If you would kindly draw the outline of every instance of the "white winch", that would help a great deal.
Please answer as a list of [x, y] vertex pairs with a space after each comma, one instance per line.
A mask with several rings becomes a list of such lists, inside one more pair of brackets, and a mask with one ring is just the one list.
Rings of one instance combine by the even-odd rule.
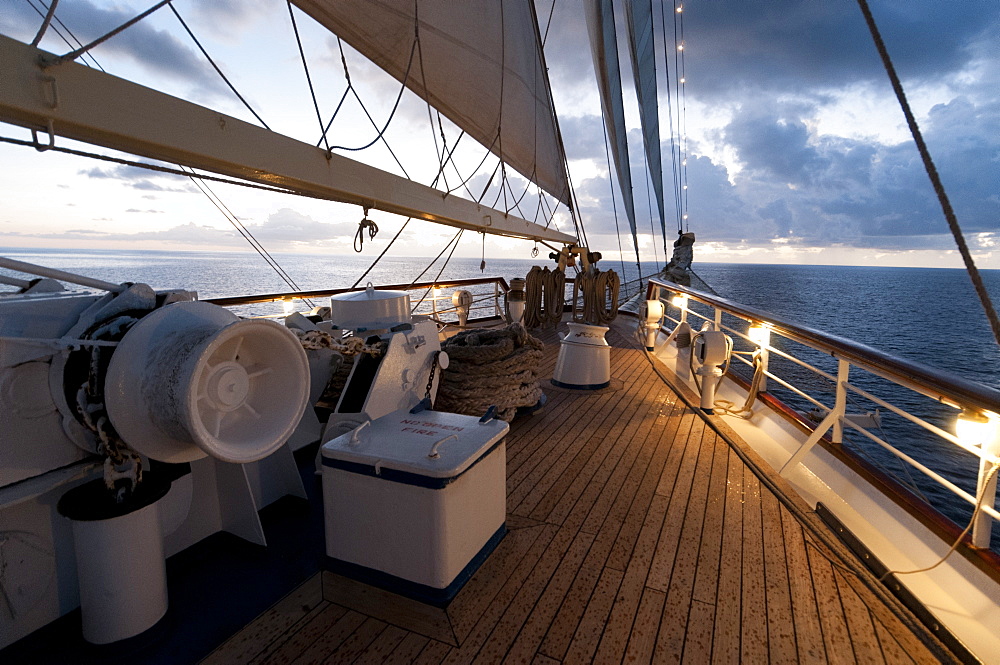
[[716, 388], [728, 367], [732, 349], [732, 339], [720, 331], [712, 329], [710, 323], [706, 322], [705, 327], [692, 338], [692, 352], [690, 361], [693, 366], [696, 360], [700, 366], [693, 369], [694, 375], [701, 378], [700, 385], [701, 395], [700, 408], [706, 413], [713, 413], [714, 409]]
[[106, 381], [106, 403], [109, 417], [122, 438], [140, 453], [164, 462], [189, 462], [208, 455], [230, 463], [247, 463], [267, 457], [287, 440], [306, 409], [309, 386], [309, 369], [300, 342], [290, 331], [276, 323], [258, 319], [242, 320], [227, 310], [201, 301], [175, 303], [152, 312], [136, 323], [119, 344], [111, 360]]

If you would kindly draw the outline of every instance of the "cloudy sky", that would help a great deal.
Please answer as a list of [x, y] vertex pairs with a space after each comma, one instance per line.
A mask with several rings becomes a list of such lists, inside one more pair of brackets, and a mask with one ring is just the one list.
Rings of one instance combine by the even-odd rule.
[[[697, 260], [959, 266], [947, 228], [856, 4], [852, 0], [802, 1], [689, 0], [684, 7], [689, 226], [698, 235]], [[996, 0], [872, 0], [873, 10], [961, 223], [981, 266], [1000, 268], [1000, 4]], [[126, 167], [0, 144], [0, 247], [132, 247], [174, 249], [238, 249], [243, 241], [214, 206], [189, 180]], [[176, 0], [175, 5], [239, 89], [273, 128], [315, 143], [316, 123], [284, 3]], [[545, 51], [582, 217], [593, 247], [613, 256], [618, 246], [601, 122], [583, 15], [577, 0], [557, 0]], [[252, 121], [166, 9], [92, 52], [105, 70]], [[212, 184], [224, 204], [272, 251], [348, 252], [360, 214], [356, 208]], [[323, 109], [333, 109], [344, 89], [343, 68], [334, 42], [299, 12], [298, 20]], [[129, 6], [143, 10], [150, 2], [61, 1], [58, 14], [62, 24], [84, 41], [121, 22]], [[399, 160], [416, 179], [427, 179], [420, 159], [432, 145], [412, 137], [427, 132], [426, 107], [407, 98], [387, 134], [401, 145]], [[662, 258], [662, 240], [651, 235], [637, 108], [626, 101], [633, 180], [644, 259]], [[399, 87], [348, 50], [352, 77], [382, 123]], [[39, 25], [40, 0], [0, 0], [0, 33], [29, 42]], [[412, 223], [403, 237], [407, 253], [434, 256], [454, 231]], [[337, 129], [347, 145], [373, 134], [372, 126], [355, 107], [346, 111]], [[531, 243], [498, 239], [487, 248], [528, 259]], [[380, 214], [383, 239], [368, 246], [375, 253], [403, 220]], [[389, 152], [379, 148], [364, 160], [399, 172]], [[457, 254], [478, 256], [481, 240], [469, 236]], [[60, 53], [69, 49], [50, 31], [41, 47]], [[26, 139], [24, 129], [0, 124], [1, 135]], [[671, 176], [667, 173], [668, 232], [673, 222]], [[630, 96], [632, 75], [623, 51], [623, 82]], [[538, 14], [545, 23], [551, 0], [537, 0]], [[663, 129], [665, 164], [669, 164], [670, 144]], [[469, 183], [482, 188], [488, 173]]]

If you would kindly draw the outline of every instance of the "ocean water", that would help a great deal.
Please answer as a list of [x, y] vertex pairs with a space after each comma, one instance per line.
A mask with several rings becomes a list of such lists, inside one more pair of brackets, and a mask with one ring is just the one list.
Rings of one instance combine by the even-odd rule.
[[[962, 270], [907, 268], [718, 264], [696, 264], [697, 273], [723, 297], [758, 308], [823, 331], [853, 339], [889, 353], [954, 372], [1000, 389], [1000, 354], [966, 273]], [[291, 290], [257, 253], [0, 249], [0, 255], [113, 282], [145, 282], [157, 288], [196, 289], [202, 298], [282, 292]], [[968, 454], [932, 438], [901, 417], [883, 413], [881, 436], [970, 492], [975, 489], [976, 469]], [[275, 255], [276, 259], [302, 290], [350, 287], [375, 258], [368, 255]], [[964, 525], [972, 508], [861, 436], [852, 435], [844, 443], [909, 486], [952, 519]], [[362, 281], [380, 284], [457, 279], [481, 276], [479, 259], [452, 259], [443, 270], [429, 258], [386, 258]], [[951, 431], [956, 411], [876, 378], [855, 373], [852, 382]], [[485, 276], [523, 277], [532, 265], [549, 265], [543, 254], [536, 259], [487, 258]], [[772, 369], [786, 373], [821, 395], [832, 396], [832, 386], [795, 366], [772, 357]], [[806, 352], [801, 357], [835, 375], [836, 365], [827, 355]], [[791, 393], [772, 385], [772, 392], [804, 411], [810, 406]], [[1000, 271], [982, 271], [990, 293], [1000, 294]], [[852, 412], [871, 412], [876, 406], [856, 396], [848, 407]], [[254, 305], [243, 309], [242, 314], [277, 313], [275, 305]], [[637, 278], [636, 266], [626, 264], [623, 282]], [[643, 274], [654, 273], [657, 264], [642, 264]], [[603, 266], [621, 271], [620, 263]]]

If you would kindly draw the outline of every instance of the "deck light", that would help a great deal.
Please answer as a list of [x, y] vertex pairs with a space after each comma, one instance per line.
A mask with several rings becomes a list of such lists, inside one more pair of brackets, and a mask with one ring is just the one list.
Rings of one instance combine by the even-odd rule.
[[671, 300], [672, 305], [679, 308], [683, 310], [687, 308], [688, 300], [688, 296], [683, 294], [678, 294], [673, 296]]
[[748, 336], [750, 340], [761, 348], [765, 348], [769, 346], [770, 334], [770, 327], [763, 323], [753, 323], [748, 330]]
[[981, 446], [992, 439], [995, 434], [996, 422], [981, 412], [968, 408], [964, 408], [956, 421], [956, 436], [965, 443], [972, 446]]

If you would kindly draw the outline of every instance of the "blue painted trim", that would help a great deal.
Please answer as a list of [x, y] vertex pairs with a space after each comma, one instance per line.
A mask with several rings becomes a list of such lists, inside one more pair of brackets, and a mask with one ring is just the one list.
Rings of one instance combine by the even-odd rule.
[[412, 472], [404, 471], [383, 467], [376, 473], [374, 465], [329, 458], [323, 454], [322, 459], [323, 466], [391, 482], [415, 486], [434, 490], [443, 489], [471, 470], [480, 462], [496, 450], [506, 439], [502, 438], [492, 446], [468, 467], [460, 473], [454, 476], [446, 478], [431, 477]]
[[567, 384], [551, 378], [551, 383], [555, 386], [562, 388], [578, 390], [597, 390], [610, 386], [610, 380], [606, 382], [598, 384], [589, 384], [585, 385], [573, 384]]
[[437, 607], [446, 607], [501, 542], [507, 531], [505, 522], [491, 537], [448, 586], [442, 589], [422, 584], [357, 564], [326, 556], [326, 569], [330, 571], [361, 582], [373, 586]]

